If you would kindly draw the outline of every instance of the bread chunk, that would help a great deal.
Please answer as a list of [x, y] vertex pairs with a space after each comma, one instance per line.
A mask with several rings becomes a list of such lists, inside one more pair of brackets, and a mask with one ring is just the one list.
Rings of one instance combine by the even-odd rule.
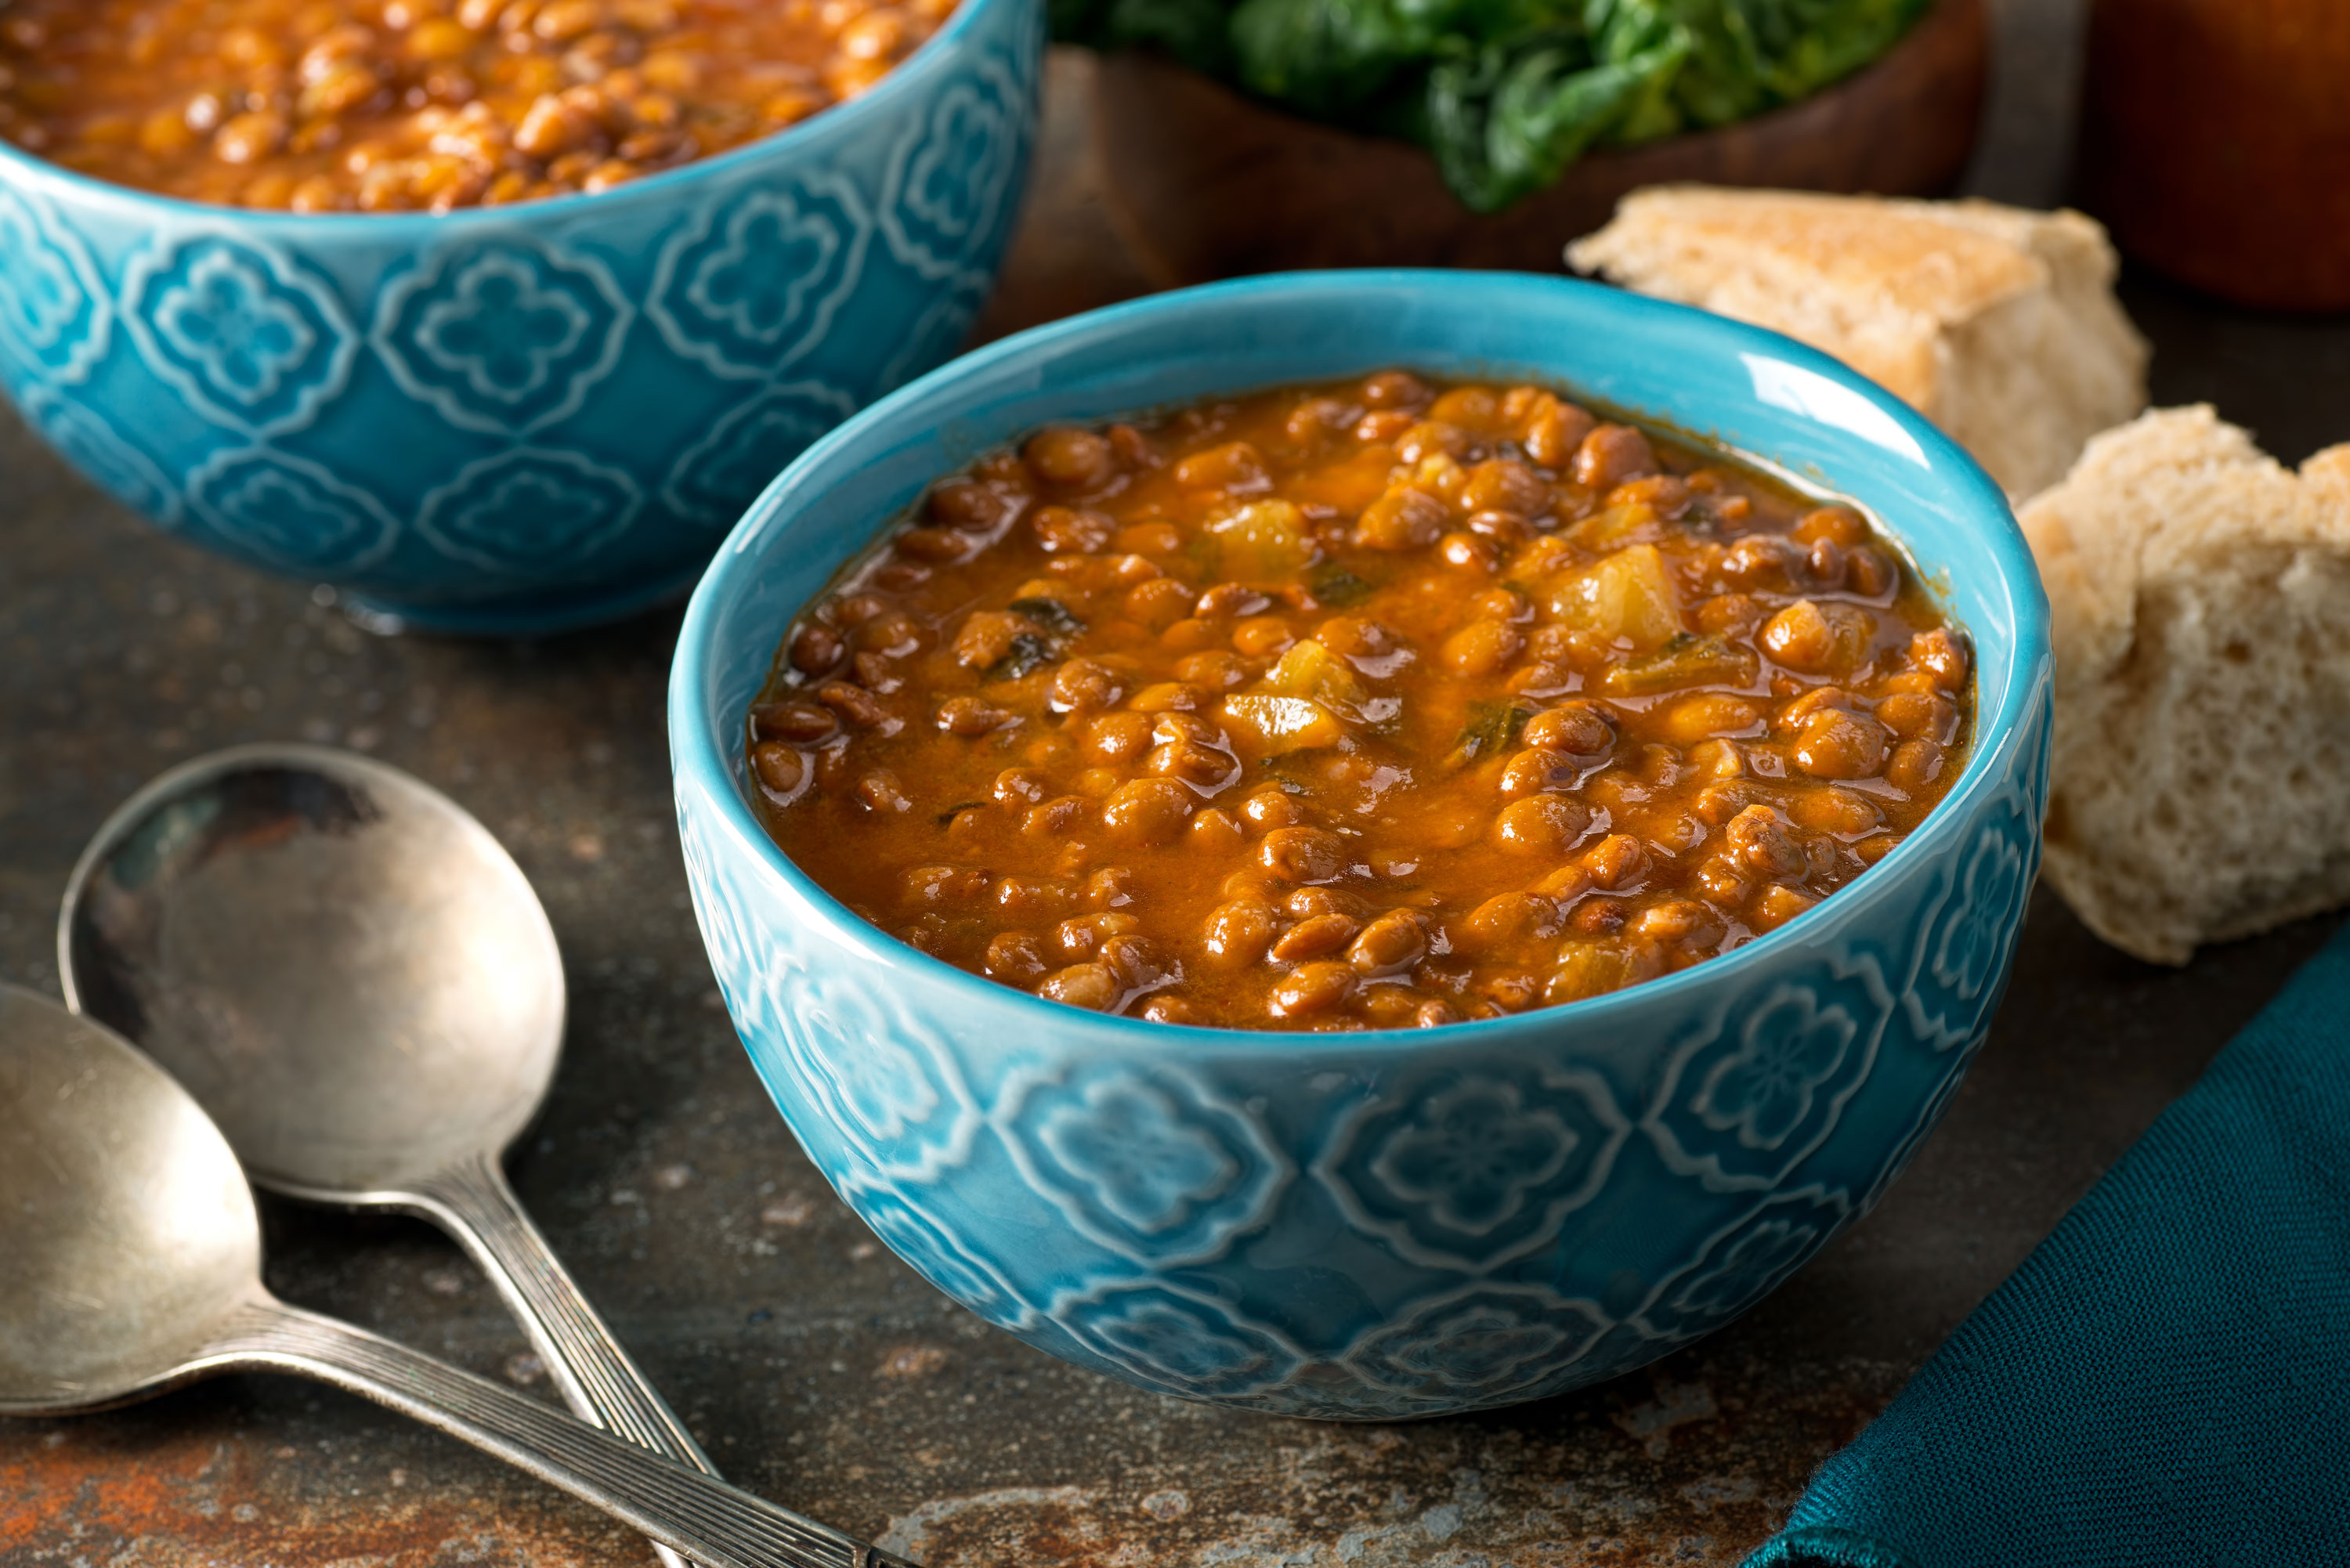
[[2184, 963], [2199, 944], [2241, 938], [2350, 901], [2350, 444], [2312, 456], [2296, 475], [2259, 451], [2248, 434], [2201, 406], [2155, 411], [2094, 439], [2066, 480], [2025, 505], [2021, 517], [2052, 599], [2056, 678], [2056, 731], [2044, 869], [2085, 924], [2116, 946], [2154, 962]]
[[1568, 246], [1570, 264], [1631, 288], [1779, 330], [1832, 354], [1909, 402], [1969, 451], [2012, 497], [2024, 497], [2061, 479], [2088, 437], [2143, 410], [2147, 348], [2112, 296], [2116, 257], [2100, 225], [2076, 212], [2043, 213], [1980, 202], [1936, 202], [1682, 185], [1650, 188], [1625, 198], [1608, 226]]

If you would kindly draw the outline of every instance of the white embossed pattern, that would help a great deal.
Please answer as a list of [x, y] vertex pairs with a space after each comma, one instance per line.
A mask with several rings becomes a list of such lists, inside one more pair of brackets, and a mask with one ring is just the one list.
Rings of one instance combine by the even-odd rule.
[[152, 462], [88, 408], [76, 404], [46, 386], [36, 385], [21, 395], [20, 409], [29, 425], [94, 483], [126, 504], [146, 514], [166, 527], [176, 527], [183, 516], [179, 491]]
[[1481, 1285], [1420, 1302], [1401, 1322], [1375, 1330], [1348, 1352], [1343, 1363], [1362, 1381], [1436, 1410], [1488, 1407], [1554, 1380], [1581, 1361], [1613, 1324], [1595, 1302], [1566, 1300], [1540, 1288]]
[[661, 253], [648, 311], [672, 348], [729, 379], [764, 379], [782, 373], [823, 338], [840, 306], [858, 286], [873, 225], [865, 197], [846, 179], [822, 178], [776, 189], [753, 189], [725, 210], [706, 214], [671, 241]]
[[877, 1175], [895, 1179], [928, 1179], [967, 1158], [982, 1117], [945, 1044], [897, 1008], [884, 992], [870, 992], [850, 980], [800, 974], [781, 1021], [792, 1062], [837, 1128]]
[[1745, 1149], [1777, 1150], [1811, 1116], [1820, 1092], [1833, 1081], [1861, 1033], [1860, 1025], [1840, 1002], [1823, 1005], [1811, 991], [1789, 986], [1750, 1013], [1738, 1027], [1738, 1050], [1717, 1058], [1700, 1084], [1690, 1108], [1709, 1130], [1731, 1134]]
[[[901, 1182], [925, 1182], [969, 1158], [983, 1116], [949, 1043], [918, 1019], [899, 992], [852, 968], [815, 968], [764, 929], [754, 902], [736, 886], [731, 863], [715, 859], [710, 873], [693, 878], [697, 910], [736, 1027], [792, 1075], [794, 1092], [824, 1116], [830, 1130], [852, 1152], [862, 1190], [878, 1190]], [[690, 869], [708, 850], [681, 800]]]
[[496, 572], [561, 579], [624, 533], [642, 504], [642, 496], [629, 474], [568, 451], [522, 448], [469, 464], [444, 485], [428, 493], [418, 517], [417, 530], [446, 555]]
[[1080, 1345], [1146, 1386], [1191, 1397], [1250, 1403], [1274, 1394], [1307, 1359], [1299, 1348], [1276, 1329], [1197, 1291], [1166, 1283], [1140, 1281], [1107, 1285], [1086, 1295], [1056, 1301], [1047, 1315]]
[[886, 1245], [939, 1288], [990, 1324], [1011, 1332], [1032, 1330], [1042, 1319], [1042, 1314], [1020, 1298], [1014, 1286], [975, 1249], [949, 1231], [936, 1218], [910, 1202], [904, 1194], [888, 1184], [853, 1179], [843, 1187], [843, 1195]]
[[289, 569], [324, 573], [366, 565], [391, 549], [399, 534], [398, 524], [367, 493], [342, 483], [323, 467], [282, 452], [255, 448], [220, 454], [191, 479], [190, 491], [196, 514], [233, 549], [257, 554], [269, 563]]
[[975, 74], [938, 92], [924, 119], [910, 127], [891, 162], [882, 201], [881, 225], [894, 254], [926, 277], [951, 276], [980, 237], [993, 230], [1010, 185], [1008, 171], [1022, 158], [1024, 142], [1024, 86], [1003, 63], [983, 60]]
[[112, 316], [102, 284], [97, 281], [87, 252], [71, 230], [49, 216], [30, 195], [0, 185], [0, 258], [8, 258], [0, 267], [0, 349], [13, 350], [31, 375], [52, 386], [80, 381], [108, 350]]
[[452, 248], [390, 283], [380, 296], [371, 337], [375, 349], [401, 389], [463, 429], [520, 436], [559, 421], [574, 413], [618, 363], [633, 308], [607, 268], [592, 258], [542, 248], [516, 236]]
[[1908, 1167], [1939, 1124], [1959, 1089], [1984, 1037], [1980, 1036], [1958, 1049], [1939, 1050], [1931, 1091], [1922, 1098], [1915, 1118], [1865, 1192], [1856, 1207], [1858, 1212], [1867, 1213]]
[[1897, 1003], [1872, 954], [1857, 951], [1780, 966], [1781, 977], [1759, 993], [1716, 1001], [1707, 1020], [1674, 1050], [1659, 1092], [1641, 1125], [1669, 1168], [1718, 1190], [1760, 1189], [1774, 1186], [1832, 1134], [1845, 1105], [1866, 1079]]
[[1629, 1127], [1605, 1081], [1591, 1073], [1545, 1071], [1496, 1062], [1491, 1067], [1427, 1075], [1365, 1102], [1345, 1119], [1313, 1168], [1353, 1226], [1385, 1239], [1403, 1256], [1432, 1267], [1472, 1272], [1492, 1269], [1554, 1240], [1565, 1215], [1589, 1202], [1604, 1185]]
[[1638, 1326], [1651, 1338], [1679, 1344], [1709, 1333], [1738, 1316], [1774, 1289], [1823, 1246], [1855, 1212], [1844, 1196], [1811, 1189], [1767, 1199], [1711, 1238], [1691, 1260], [1664, 1278], [1638, 1315]]
[[661, 490], [662, 499], [682, 517], [711, 527], [730, 527], [741, 514], [743, 495], [754, 495], [800, 452], [855, 410], [855, 401], [847, 393], [816, 381], [799, 381], [769, 388], [723, 418], [700, 440], [680, 455]]
[[1923, 925], [1903, 1002], [1915, 1029], [1941, 1051], [1978, 1043], [1996, 1001], [1998, 981], [2007, 971], [2037, 870], [2047, 791], [2047, 759], [2054, 701], [2043, 694], [2024, 724], [2019, 751], [2025, 763], [1983, 814], [1966, 849], [1950, 868], [1946, 895]]
[[896, 355], [883, 368], [880, 379], [884, 386], [902, 384], [944, 362], [964, 339], [993, 286], [986, 274], [965, 271], [952, 277], [910, 328]]
[[1252, 1117], [1179, 1067], [1096, 1062], [1055, 1080], [1014, 1074], [990, 1116], [1029, 1185], [1055, 1203], [1077, 1229], [1122, 1258], [1159, 1267], [1218, 1257], [1240, 1236], [1264, 1224], [1294, 1169]]
[[123, 281], [123, 314], [130, 336], [149, 368], [205, 418], [255, 438], [301, 430], [343, 391], [359, 345], [331, 286], [284, 253], [228, 234], [199, 233], [174, 242], [162, 241], [135, 256]]

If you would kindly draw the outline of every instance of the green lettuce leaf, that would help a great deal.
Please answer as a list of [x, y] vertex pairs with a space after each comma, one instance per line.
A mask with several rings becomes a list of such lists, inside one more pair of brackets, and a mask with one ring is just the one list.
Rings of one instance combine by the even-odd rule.
[[1471, 210], [1494, 212], [1553, 182], [1586, 151], [1735, 122], [1803, 99], [1877, 58], [1915, 22], [1932, 0], [1052, 0], [1055, 36], [1099, 47], [1150, 47], [1270, 102], [1353, 130], [1407, 137], [1429, 149], [1450, 187]]

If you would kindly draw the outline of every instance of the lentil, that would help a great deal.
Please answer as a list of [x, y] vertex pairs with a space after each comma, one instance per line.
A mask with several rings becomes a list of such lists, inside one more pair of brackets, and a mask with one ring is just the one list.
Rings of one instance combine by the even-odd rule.
[[1395, 370], [1351, 383], [1255, 394], [1099, 431], [1056, 425], [935, 485], [910, 525], [872, 550], [790, 627], [744, 737], [767, 830], [822, 886], [943, 960], [1070, 1005], [1180, 1023], [1285, 1029], [1422, 1027], [1578, 1000], [1679, 970], [1773, 930], [1863, 874], [1934, 807], [1962, 768], [1973, 714], [1968, 648], [1856, 509], [1796, 494], [1718, 452], [1607, 419], [1544, 389], [1454, 386]]
[[447, 210], [594, 191], [736, 147], [862, 93], [930, 36], [952, 11], [954, 0], [558, 0], [538, 5], [454, 0], [8, 0], [0, 37], [0, 140], [95, 178], [204, 202], [307, 212]]

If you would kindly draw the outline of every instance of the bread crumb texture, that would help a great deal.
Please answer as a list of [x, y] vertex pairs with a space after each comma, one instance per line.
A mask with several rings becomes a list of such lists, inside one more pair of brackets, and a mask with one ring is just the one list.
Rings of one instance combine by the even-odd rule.
[[2316, 454], [2295, 474], [2259, 451], [2247, 433], [2201, 406], [2154, 411], [2094, 439], [2067, 478], [2024, 506], [2021, 519], [2049, 588], [2056, 668], [2056, 724], [2044, 868], [2051, 881], [2089, 927], [2116, 946], [2154, 962], [2185, 963], [2198, 945], [2251, 935], [2350, 900], [2350, 444]]
[[2060, 480], [2090, 436], [2144, 409], [2147, 348], [2112, 296], [2116, 257], [2101, 226], [2076, 212], [2043, 213], [1979, 202], [1937, 202], [1681, 185], [1651, 188], [1626, 197], [1608, 226], [1568, 247], [1571, 265], [1635, 289], [1779, 330], [1835, 356], [1904, 399], [1970, 451], [2012, 496], [2025, 496]]

